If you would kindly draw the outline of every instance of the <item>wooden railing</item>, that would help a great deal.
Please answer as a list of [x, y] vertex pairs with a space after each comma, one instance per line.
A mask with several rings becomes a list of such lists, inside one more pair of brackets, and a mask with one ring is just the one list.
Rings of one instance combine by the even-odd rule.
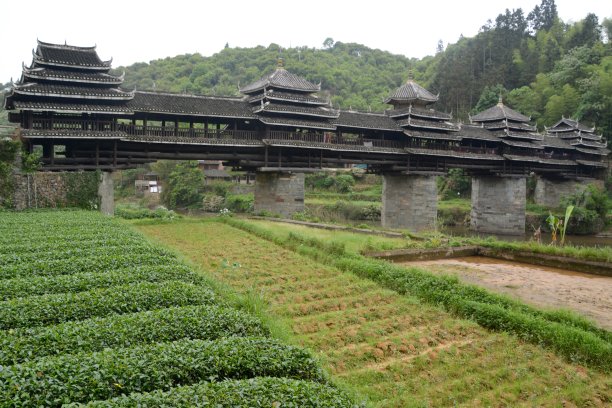
[[116, 130], [117, 123], [111, 121], [91, 120], [69, 119], [63, 119], [59, 120], [54, 118], [49, 119], [45, 118], [35, 118], [32, 122], [32, 129], [41, 130], [58, 130], [93, 131], [111, 131]]

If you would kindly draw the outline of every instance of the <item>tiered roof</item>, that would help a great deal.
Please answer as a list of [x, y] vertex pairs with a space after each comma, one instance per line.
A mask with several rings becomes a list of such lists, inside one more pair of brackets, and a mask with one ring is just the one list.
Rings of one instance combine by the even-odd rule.
[[564, 142], [570, 145], [578, 152], [583, 154], [585, 159], [593, 158], [597, 156], [606, 156], [611, 152], [607, 147], [607, 142], [602, 141], [602, 135], [595, 134], [595, 129], [582, 124], [575, 120], [567, 118], [563, 118], [551, 127], [546, 129], [548, 135], [552, 138], [557, 138], [559, 142]]
[[504, 147], [504, 157], [510, 160], [517, 161], [521, 161], [524, 155], [535, 155], [544, 148], [541, 143], [543, 139], [537, 132], [537, 128], [529, 123], [530, 118], [512, 109], [504, 104], [500, 94], [498, 103], [494, 106], [483, 111], [474, 116], [470, 116], [470, 120], [472, 124], [479, 125], [484, 129], [491, 131], [499, 140]]
[[412, 105], [424, 107], [438, 101], [438, 97], [421, 86], [413, 80], [411, 72], [408, 81], [393, 92], [384, 102], [385, 103], [393, 105], [397, 110], [397, 107], [404, 107]]
[[244, 100], [250, 105], [252, 113], [263, 123], [269, 126], [274, 126], [296, 128], [311, 128], [321, 130], [336, 130], [333, 120], [339, 118], [339, 111], [332, 108], [329, 101], [319, 98], [316, 94], [320, 89], [320, 84], [316, 85], [305, 79], [288, 71], [284, 67], [280, 58], [276, 70], [259, 80], [240, 89], [241, 93], [245, 95]]
[[123, 75], [117, 76], [110, 74], [111, 61], [102, 61], [97, 54], [96, 47], [81, 47], [52, 44], [38, 41], [38, 45], [33, 54], [33, 60], [29, 67], [23, 66], [22, 78], [14, 85], [11, 93], [6, 100], [6, 109], [32, 110], [36, 111], [47, 110], [59, 111], [67, 113], [107, 113], [112, 114], [131, 111], [124, 104], [134, 98], [134, 92], [126, 91], [119, 87], [123, 82]]

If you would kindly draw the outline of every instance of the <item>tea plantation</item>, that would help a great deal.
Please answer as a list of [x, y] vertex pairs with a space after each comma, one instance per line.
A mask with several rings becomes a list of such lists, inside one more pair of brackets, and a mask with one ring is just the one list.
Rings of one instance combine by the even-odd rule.
[[232, 306], [210, 287], [204, 278], [179, 261], [173, 254], [153, 245], [123, 225], [96, 213], [75, 211], [17, 213], [0, 212], [0, 407], [83, 405], [100, 407], [151, 406], [312, 407], [350, 407], [355, 405], [345, 393], [330, 384], [318, 362], [306, 351], [271, 338], [269, 330], [253, 316]]

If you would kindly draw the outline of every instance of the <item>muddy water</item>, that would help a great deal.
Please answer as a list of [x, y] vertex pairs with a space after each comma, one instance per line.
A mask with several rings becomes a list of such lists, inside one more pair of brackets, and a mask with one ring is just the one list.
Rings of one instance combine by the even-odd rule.
[[496, 292], [504, 293], [536, 306], [548, 308], [560, 308], [571, 309], [596, 322], [600, 326], [612, 331], [612, 277], [607, 277], [521, 263], [475, 256], [471, 257], [400, 263], [409, 266], [416, 266], [436, 273], [456, 275], [463, 281], [487, 288]]

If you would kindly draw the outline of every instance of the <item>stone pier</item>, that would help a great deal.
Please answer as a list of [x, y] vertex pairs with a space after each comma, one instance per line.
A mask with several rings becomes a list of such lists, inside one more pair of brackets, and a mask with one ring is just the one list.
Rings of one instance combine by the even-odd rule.
[[437, 197], [436, 176], [426, 175], [384, 174], [383, 179], [382, 206], [381, 216], [382, 226], [389, 228], [408, 229], [412, 231], [434, 230], [436, 226], [437, 212]]
[[473, 231], [506, 235], [521, 235], [525, 233], [526, 187], [526, 177], [519, 177], [474, 176], [472, 180], [471, 209], [471, 217], [470, 226]]
[[112, 177], [111, 178], [112, 172], [101, 172], [101, 179], [98, 188], [98, 195], [100, 199], [100, 209], [101, 213], [112, 216], [114, 213], [114, 189]]
[[257, 172], [256, 177], [254, 199], [254, 211], [257, 213], [264, 211], [280, 215], [289, 219], [294, 213], [304, 211], [304, 183], [305, 177], [304, 173], [282, 172]]
[[541, 177], [537, 177], [534, 198], [535, 203], [546, 207], [553, 208], [559, 207], [562, 198], [584, 191], [586, 185], [574, 180], [560, 180], [548, 179]]

